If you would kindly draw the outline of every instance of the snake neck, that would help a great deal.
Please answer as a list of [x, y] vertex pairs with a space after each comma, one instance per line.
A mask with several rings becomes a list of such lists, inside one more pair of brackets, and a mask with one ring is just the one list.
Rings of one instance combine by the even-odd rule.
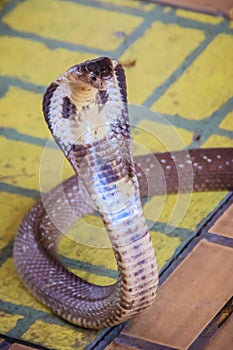
[[84, 199], [90, 197], [94, 204], [95, 208], [99, 211], [109, 235], [113, 246], [123, 245], [135, 240], [144, 235], [147, 231], [147, 226], [143, 215], [141, 203], [138, 183], [133, 160], [131, 155], [130, 140], [124, 138], [120, 139], [115, 138], [99, 143], [98, 145], [88, 148], [85, 152], [79, 147], [75, 148], [69, 154], [68, 158], [79, 175], [81, 192]]
[[158, 276], [156, 262], [148, 228], [143, 214], [140, 197], [139, 188], [133, 161], [131, 155], [129, 139], [123, 138], [119, 139], [114, 138], [106, 142], [100, 142], [98, 145], [88, 148], [84, 156], [82, 151], [79, 146], [69, 154], [69, 159], [77, 168], [80, 181], [83, 185], [80, 185], [83, 200], [91, 198], [96, 208], [100, 213], [112, 244], [118, 267], [119, 278], [114, 293], [113, 299], [120, 301], [115, 307], [114, 315], [115, 314], [119, 323], [118, 315], [121, 315], [121, 320], [126, 320], [135, 316], [150, 305], [154, 300], [158, 284]]

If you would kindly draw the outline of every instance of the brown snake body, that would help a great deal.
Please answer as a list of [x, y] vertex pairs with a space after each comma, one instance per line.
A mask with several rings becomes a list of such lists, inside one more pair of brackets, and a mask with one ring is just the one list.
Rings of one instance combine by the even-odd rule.
[[[14, 257], [16, 268], [20, 277], [35, 296], [56, 314], [73, 323], [87, 328], [101, 328], [117, 324], [136, 316], [153, 303], [158, 285], [158, 271], [149, 233], [143, 214], [139, 195], [158, 194], [163, 191], [162, 183], [165, 178], [168, 193], [177, 192], [179, 181], [176, 169], [178, 163], [185, 169], [185, 162], [192, 162], [193, 172], [192, 176], [193, 182], [190, 186], [190, 174], [183, 173], [183, 191], [233, 190], [233, 160], [232, 149], [214, 149], [190, 150], [187, 157], [182, 151], [137, 157], [133, 160], [130, 144], [130, 137], [127, 104], [125, 76], [122, 66], [115, 60], [107, 58], [99, 58], [72, 67], [49, 86], [44, 96], [43, 105], [45, 119], [55, 139], [78, 175], [69, 179], [48, 193], [43, 200], [37, 203], [23, 220], [16, 237], [14, 247]], [[111, 241], [118, 266], [119, 277], [117, 282], [113, 285], [103, 287], [91, 284], [68, 271], [58, 260], [56, 253], [60, 235], [56, 222], [66, 231], [76, 220], [93, 211], [93, 206], [99, 211]], [[150, 163], [155, 160], [158, 166], [151, 168]], [[60, 195], [62, 189], [65, 199], [61, 202]]]

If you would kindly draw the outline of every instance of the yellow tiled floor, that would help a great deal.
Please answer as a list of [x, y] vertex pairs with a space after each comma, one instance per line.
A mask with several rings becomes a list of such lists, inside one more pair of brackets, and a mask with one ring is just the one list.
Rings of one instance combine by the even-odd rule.
[[[105, 55], [119, 59], [125, 66], [128, 84], [129, 102], [144, 105], [163, 114], [166, 121], [176, 127], [170, 135], [171, 129], [158, 121], [153, 113], [136, 121], [136, 126], [132, 133], [135, 141], [154, 151], [174, 150], [176, 146], [175, 138], [179, 138], [184, 146], [195, 147], [233, 146], [232, 120], [233, 98], [233, 27], [228, 20], [158, 6], [144, 2], [127, 0], [73, 1], [40, 0], [31, 1], [5, 0], [0, 3], [0, 138], [1, 200], [0, 263], [0, 311], [1, 315], [0, 332], [16, 338], [22, 339], [56, 349], [82, 349], [96, 338], [98, 332], [74, 327], [54, 316], [37, 302], [23, 286], [14, 269], [12, 254], [12, 243], [19, 223], [39, 195], [40, 188], [39, 179], [41, 159], [49, 133], [43, 119], [41, 108], [42, 97], [47, 85], [70, 66], [88, 59]], [[152, 237], [161, 269], [179, 246], [194, 233], [195, 229], [224, 198], [226, 192], [187, 195], [168, 195], [164, 200], [153, 198], [149, 200], [145, 208], [147, 219], [156, 224], [152, 229]], [[61, 242], [60, 252], [72, 260], [71, 268], [86, 278], [96, 283], [111, 283], [116, 277], [116, 267], [111, 249], [101, 249], [75, 244], [65, 237]], [[98, 218], [91, 216], [87, 220], [94, 231], [99, 224]], [[170, 234], [166, 230], [166, 222], [178, 224]], [[66, 164], [63, 176], [67, 177], [71, 173]], [[194, 141], [193, 134], [200, 134], [200, 140]], [[56, 159], [58, 150], [51, 150]], [[161, 210], [153, 209], [162, 204]], [[181, 206], [175, 207], [177, 199]], [[129, 62], [136, 63], [130, 66]]]

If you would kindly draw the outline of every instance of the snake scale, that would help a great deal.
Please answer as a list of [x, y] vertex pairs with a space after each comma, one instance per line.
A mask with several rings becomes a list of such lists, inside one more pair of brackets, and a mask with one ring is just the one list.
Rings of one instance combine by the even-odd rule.
[[[161, 192], [161, 174], [165, 177], [168, 193], [178, 192], [178, 178], [176, 167], [181, 163], [184, 168], [187, 162], [191, 162], [193, 171], [192, 175], [184, 173], [182, 180], [185, 184], [183, 191], [233, 190], [233, 157], [231, 148], [190, 150], [185, 160], [183, 151], [150, 155], [133, 158], [131, 149], [125, 73], [120, 63], [105, 56], [73, 66], [48, 86], [43, 101], [44, 117], [53, 136], [77, 174], [46, 194], [45, 198], [33, 207], [20, 225], [14, 244], [14, 259], [17, 271], [20, 277], [36, 298], [61, 317], [79, 326], [97, 329], [114, 325], [135, 317], [152, 304], [155, 298], [158, 284], [158, 270], [149, 232], [142, 210], [140, 195], [156, 194]], [[89, 283], [70, 272], [58, 261], [57, 248], [60, 237], [60, 232], [54, 223], [58, 222], [67, 230], [74, 222], [93, 211], [93, 206], [98, 210], [108, 233], [115, 255], [118, 267], [118, 280], [114, 285], [100, 286]], [[152, 157], [156, 158], [161, 173], [150, 167]], [[59, 194], [62, 189], [65, 199], [62, 203]], [[192, 176], [192, 188], [188, 185]], [[66, 211], [68, 206], [72, 211]]]

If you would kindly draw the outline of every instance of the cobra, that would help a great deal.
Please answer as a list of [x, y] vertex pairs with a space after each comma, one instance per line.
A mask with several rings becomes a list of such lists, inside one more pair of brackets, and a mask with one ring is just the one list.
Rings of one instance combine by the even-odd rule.
[[[155, 157], [166, 180], [167, 188], [170, 193], [177, 191], [178, 179], [176, 168], [181, 161], [185, 167], [185, 162], [192, 162], [193, 174], [184, 175], [182, 179], [187, 185], [184, 190], [191, 191], [189, 177], [192, 176], [194, 191], [233, 189], [233, 165], [232, 148], [190, 150], [187, 159], [182, 151], [144, 156], [133, 158], [131, 148], [125, 74], [119, 61], [105, 57], [101, 57], [72, 67], [48, 86], [43, 101], [43, 110], [46, 122], [54, 138], [73, 167], [77, 174], [52, 190], [30, 210], [20, 226], [14, 242], [14, 261], [19, 276], [35, 297], [58, 315], [74, 324], [84, 327], [97, 329], [117, 324], [137, 316], [154, 302], [158, 285], [158, 270], [149, 232], [142, 210], [140, 195], [155, 194], [162, 192], [161, 176], [149, 164]], [[115, 284], [107, 286], [100, 286], [92, 284], [71, 273], [58, 261], [57, 248], [61, 234], [53, 222], [60, 222], [66, 230], [77, 220], [93, 211], [93, 207], [98, 210], [108, 233], [115, 254], [119, 277]], [[62, 189], [65, 199], [61, 203], [60, 194]], [[139, 167], [145, 172], [138, 177]], [[72, 215], [65, 208], [71, 208]]]

